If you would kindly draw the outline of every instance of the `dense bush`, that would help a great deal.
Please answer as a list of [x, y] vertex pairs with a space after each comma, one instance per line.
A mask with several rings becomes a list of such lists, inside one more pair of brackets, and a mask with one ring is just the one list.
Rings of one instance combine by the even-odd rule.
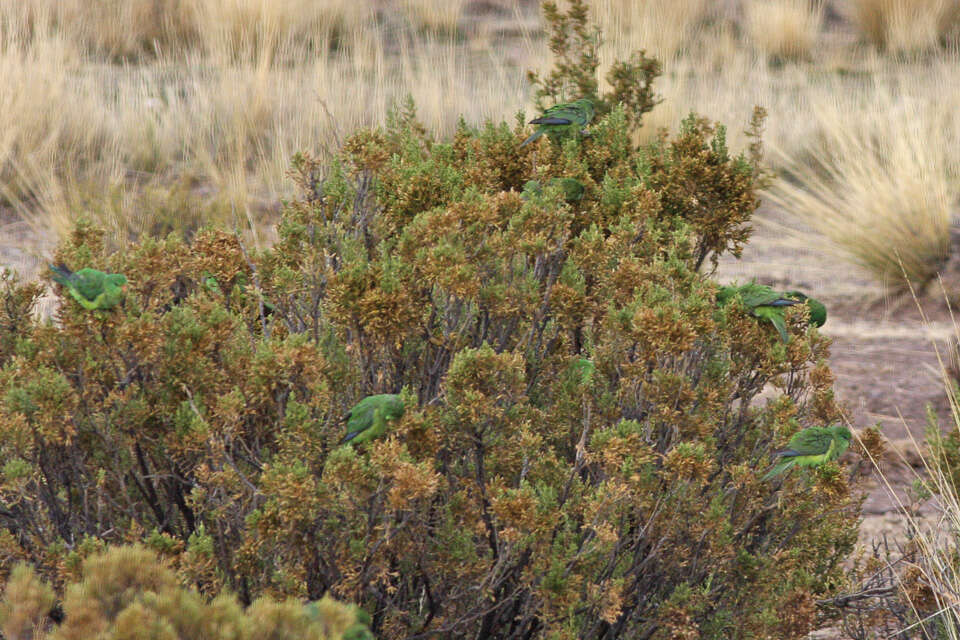
[[[729, 155], [721, 129], [691, 115], [676, 136], [640, 150], [629, 142], [640, 113], [615, 106], [582, 138], [555, 147], [547, 139], [520, 149], [524, 127], [461, 125], [452, 141], [433, 140], [406, 107], [382, 130], [358, 131], [347, 140], [338, 161], [326, 167], [299, 156], [293, 169], [303, 197], [285, 206], [275, 247], [255, 253], [225, 231], [203, 230], [188, 244], [170, 237], [107, 256], [97, 230], [81, 224], [55, 257], [71, 265], [92, 265], [126, 274], [133, 286], [122, 309], [87, 313], [65, 298], [54, 325], [27, 315], [36, 287], [7, 283], [0, 318], [0, 437], [3, 465], [0, 520], [3, 568], [25, 559], [57, 590], [78, 578], [82, 559], [105, 544], [140, 542], [168, 559], [180, 578], [212, 596], [229, 588], [245, 606], [262, 595], [316, 600], [328, 593], [370, 611], [374, 633], [385, 638], [800, 638], [815, 624], [814, 598], [831, 590], [855, 537], [857, 502], [835, 463], [773, 483], [759, 481], [771, 454], [798, 426], [836, 420], [825, 338], [804, 327], [803, 309], [788, 315], [794, 336], [787, 345], [736, 306], [716, 309], [716, 286], [700, 269], [746, 243], [759, 172], [753, 159]], [[403, 393], [408, 409], [388, 437], [357, 448], [338, 447], [342, 416], [358, 399], [373, 393]], [[583, 199], [568, 204], [553, 177], [575, 178], [585, 186]], [[546, 186], [540, 194], [520, 195], [531, 178]], [[586, 376], [579, 359], [591, 358], [596, 371]]]
[[[267, 598], [260, 598], [244, 611], [234, 597], [224, 594], [209, 602], [194, 590], [180, 586], [174, 573], [160, 562], [154, 553], [139, 546], [123, 546], [89, 556], [81, 565], [82, 579], [68, 586], [62, 608], [56, 607], [54, 590], [42, 581], [28, 565], [18, 565], [12, 572], [0, 601], [0, 630], [6, 640], [91, 640], [189, 639], [194, 640], [363, 640], [372, 637], [358, 618], [366, 619], [365, 614], [326, 598], [306, 606], [295, 600], [277, 602]], [[60, 620], [64, 623], [54, 628], [53, 620]]]

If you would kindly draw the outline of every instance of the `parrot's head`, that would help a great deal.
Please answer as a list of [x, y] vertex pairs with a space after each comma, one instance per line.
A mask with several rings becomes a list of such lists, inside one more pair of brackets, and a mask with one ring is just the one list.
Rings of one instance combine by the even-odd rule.
[[108, 274], [106, 277], [107, 282], [112, 285], [124, 290], [128, 282], [127, 278], [122, 274]]
[[716, 297], [717, 302], [720, 306], [724, 306], [728, 302], [737, 294], [738, 290], [736, 286], [732, 285], [719, 287]]
[[787, 291], [784, 296], [788, 298], [805, 302], [809, 310], [809, 315], [810, 323], [818, 327], [824, 326], [827, 316], [827, 312], [825, 306], [817, 300], [809, 297], [798, 291]]
[[830, 429], [835, 437], [839, 438], [845, 446], [849, 445], [852, 438], [852, 432], [844, 425], [833, 425]]
[[589, 99], [583, 98], [578, 100], [574, 103], [577, 107], [583, 110], [586, 116], [586, 121], [589, 122], [591, 121], [593, 117], [595, 112], [593, 102]]
[[825, 306], [817, 300], [812, 298], [808, 298], [806, 303], [810, 311], [810, 322], [818, 327], [823, 326], [827, 317], [827, 312]]

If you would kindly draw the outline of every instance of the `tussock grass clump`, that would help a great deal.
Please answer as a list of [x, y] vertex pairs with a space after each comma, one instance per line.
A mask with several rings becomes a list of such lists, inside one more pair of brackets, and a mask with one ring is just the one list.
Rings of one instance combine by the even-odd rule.
[[[169, 190], [171, 202], [192, 202], [179, 214], [192, 219], [198, 209], [206, 212], [205, 222], [233, 225], [235, 214], [259, 231], [273, 223], [281, 197], [292, 195], [286, 173], [291, 155], [302, 148], [318, 155], [335, 145], [336, 137], [359, 126], [383, 123], [389, 105], [410, 93], [417, 100], [425, 123], [436, 131], [451, 133], [461, 112], [477, 120], [514, 112], [522, 105], [522, 71], [504, 74], [496, 61], [476, 61], [452, 38], [448, 29], [421, 27], [396, 4], [381, 24], [365, 2], [343, 3], [343, 27], [325, 31], [316, 26], [340, 5], [309, 3], [311, 10], [299, 15], [295, 3], [198, 3], [204, 40], [164, 45], [128, 64], [112, 64], [106, 54], [84, 40], [85, 20], [96, 22], [97, 3], [78, 3], [80, 16], [43, 21], [22, 14], [35, 3], [0, 4], [0, 80], [6, 88], [0, 99], [0, 206], [14, 209], [39, 229], [64, 236], [79, 212], [109, 230], [119, 244], [133, 234], [167, 228], [166, 222], [133, 213], [130, 204]], [[68, 12], [69, 2], [48, 10]], [[351, 87], [351, 100], [345, 100], [343, 87]], [[118, 211], [131, 220], [128, 225], [118, 218]]]
[[756, 48], [773, 61], [804, 60], [810, 59], [816, 47], [822, 23], [823, 9], [822, 4], [812, 4], [807, 0], [776, 0], [772, 2], [752, 2], [745, 5], [744, 27], [749, 38]]
[[[956, 107], [956, 100], [909, 99], [912, 83], [905, 78], [891, 88], [878, 84], [860, 97], [831, 97], [817, 92], [808, 98], [814, 126], [803, 152], [797, 155], [779, 154], [784, 176], [767, 190], [767, 196], [786, 211], [796, 215], [818, 233], [804, 236], [807, 243], [824, 242], [893, 288], [902, 288], [908, 281], [919, 284], [928, 283], [944, 267], [950, 255], [953, 211], [960, 189], [954, 174], [957, 157], [955, 142], [960, 136], [948, 113]], [[855, 121], [849, 117], [852, 112], [864, 112], [855, 105], [868, 94], [875, 107], [863, 120]]]
[[864, 38], [879, 49], [904, 54], [925, 52], [938, 47], [949, 36], [955, 36], [960, 22], [960, 4], [955, 0], [851, 0], [848, 11]]
[[83, 54], [119, 62], [146, 62], [159, 58], [184, 62], [201, 53], [209, 62], [221, 63], [251, 59], [268, 60], [278, 58], [287, 63], [294, 63], [298, 52], [323, 53], [332, 48], [351, 47], [357, 32], [377, 28], [381, 23], [402, 22], [416, 31], [456, 33], [464, 0], [387, 0], [380, 2], [285, 0], [266, 2], [259, 0], [108, 0], [93, 3], [80, 0], [29, 0], [4, 4], [0, 9], [6, 36], [41, 38], [54, 34], [75, 43]]
[[608, 44], [614, 48], [615, 57], [622, 57], [624, 52], [639, 45], [643, 47], [653, 56], [665, 62], [683, 54], [700, 32], [703, 24], [716, 10], [715, 4], [706, 0], [651, 0], [644, 2], [636, 2], [629, 0], [593, 0], [589, 4], [603, 33], [607, 35]]

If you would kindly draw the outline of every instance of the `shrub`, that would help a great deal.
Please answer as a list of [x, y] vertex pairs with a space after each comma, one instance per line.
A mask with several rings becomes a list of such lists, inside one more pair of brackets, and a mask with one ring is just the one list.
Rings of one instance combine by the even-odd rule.
[[[268, 597], [260, 598], [244, 611], [234, 597], [226, 594], [207, 602], [196, 590], [180, 587], [174, 573], [152, 552], [140, 546], [123, 546], [92, 555], [84, 560], [80, 568], [80, 578], [68, 586], [61, 610], [54, 606], [54, 592], [27, 564], [16, 565], [7, 581], [0, 607], [0, 629], [8, 640], [84, 640], [92, 638], [107, 640], [133, 640], [153, 638], [189, 638], [193, 640], [302, 640], [358, 640], [371, 637], [362, 622], [367, 614], [326, 598], [306, 606], [296, 600], [277, 602]], [[62, 624], [54, 626], [54, 620], [61, 620]]]
[[[772, 451], [804, 423], [837, 420], [824, 336], [803, 328], [803, 310], [788, 315], [794, 336], [787, 345], [735, 306], [716, 309], [714, 284], [701, 270], [726, 252], [737, 254], [747, 239], [760, 173], [751, 158], [729, 155], [723, 128], [691, 115], [677, 135], [640, 150], [632, 146], [629, 108], [614, 107], [591, 127], [591, 136], [556, 147], [546, 141], [520, 149], [523, 125], [460, 126], [451, 141], [433, 139], [406, 105], [381, 129], [357, 131], [329, 167], [298, 155], [293, 173], [303, 195], [284, 208], [274, 248], [256, 253], [222, 231], [202, 230], [190, 242], [150, 240], [108, 257], [96, 229], [81, 224], [57, 253], [68, 265], [90, 264], [127, 274], [132, 289], [122, 310], [88, 314], [66, 300], [54, 325], [21, 318], [13, 345], [0, 362], [0, 445], [6, 465], [1, 486], [4, 563], [25, 559], [58, 590], [73, 579], [83, 557], [106, 544], [140, 542], [169, 560], [177, 575], [211, 596], [229, 588], [245, 606], [262, 595], [316, 599], [327, 593], [370, 611], [373, 631], [380, 637], [589, 638], [801, 638], [815, 625], [814, 598], [830, 591], [856, 535], [857, 501], [836, 464], [773, 483], [760, 481]], [[408, 409], [387, 437], [358, 447], [338, 447], [344, 413], [363, 396], [401, 392]], [[523, 199], [524, 183], [571, 177], [585, 185], [582, 199], [569, 204], [557, 187]], [[595, 373], [584, 376], [581, 358], [590, 358]]]
[[549, 48], [555, 59], [555, 67], [544, 78], [534, 71], [528, 71], [528, 79], [535, 88], [536, 106], [542, 109], [554, 103], [580, 98], [593, 99], [598, 119], [607, 114], [617, 105], [623, 105], [627, 119], [633, 128], [639, 128], [643, 114], [648, 112], [660, 101], [653, 89], [653, 81], [661, 74], [661, 64], [657, 59], [646, 56], [643, 50], [635, 52], [628, 61], [614, 61], [605, 76], [612, 90], [608, 94], [600, 95], [597, 72], [600, 62], [599, 52], [601, 41], [600, 30], [588, 22], [588, 9], [583, 0], [571, 0], [569, 9], [564, 14], [552, 0], [545, 0], [542, 5], [547, 28], [550, 33]]

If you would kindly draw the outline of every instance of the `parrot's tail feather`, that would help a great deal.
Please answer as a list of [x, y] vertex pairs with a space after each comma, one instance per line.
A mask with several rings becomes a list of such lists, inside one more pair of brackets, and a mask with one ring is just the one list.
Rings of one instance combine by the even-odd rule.
[[761, 481], [766, 481], [772, 478], [781, 473], [787, 469], [793, 466], [795, 460], [788, 459], [776, 465], [766, 474], [761, 478]]
[[543, 135], [543, 131], [538, 130], [530, 136], [519, 145], [519, 148], [521, 148], [532, 142], [536, 140]]
[[568, 118], [556, 117], [540, 117], [530, 121], [530, 124], [534, 124], [559, 125], [567, 125], [572, 124], [572, 120]]
[[789, 336], [786, 329], [785, 319], [780, 314], [774, 314], [769, 317], [784, 343], [789, 342]]
[[781, 451], [780, 451], [775, 454], [776, 456], [781, 457], [788, 458], [803, 455], [799, 452], [791, 449], [786, 449]]
[[348, 434], [341, 440], [339, 444], [341, 445], [345, 444], [353, 439], [361, 433], [360, 431], [356, 431], [358, 432], [353, 432]]
[[802, 302], [798, 300], [793, 300], [784, 298], [780, 298], [768, 304], [768, 306], [779, 307], [783, 307], [796, 305]]
[[69, 286], [70, 280], [74, 274], [62, 263], [58, 265], [48, 265], [53, 274], [52, 279], [64, 286]]

